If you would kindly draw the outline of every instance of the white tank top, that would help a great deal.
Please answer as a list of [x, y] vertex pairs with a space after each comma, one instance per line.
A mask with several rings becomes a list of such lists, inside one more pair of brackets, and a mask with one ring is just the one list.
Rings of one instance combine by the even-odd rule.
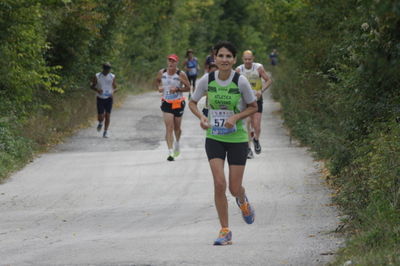
[[104, 99], [106, 99], [112, 96], [113, 92], [113, 86], [112, 86], [115, 76], [114, 74], [110, 73], [105, 76], [102, 72], [100, 72], [96, 74], [97, 82], [97, 89], [102, 89], [102, 94], [97, 93], [97, 97]]
[[251, 85], [253, 90], [257, 91], [262, 89], [262, 80], [258, 71], [258, 68], [262, 66], [260, 63], [252, 63], [252, 65], [250, 69], [247, 69], [244, 64], [243, 64], [239, 66], [240, 73], [244, 75], [249, 81]]
[[168, 100], [174, 100], [182, 98], [183, 96], [181, 91], [174, 93], [170, 93], [171, 88], [182, 88], [181, 83], [178, 71], [172, 75], [169, 75], [167, 71], [165, 69], [164, 71], [161, 78], [161, 79], [163, 90], [163, 99]]

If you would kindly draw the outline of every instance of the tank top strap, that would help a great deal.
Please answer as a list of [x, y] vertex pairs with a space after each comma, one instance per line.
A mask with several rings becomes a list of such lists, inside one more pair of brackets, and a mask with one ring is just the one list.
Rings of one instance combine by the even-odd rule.
[[213, 71], [214, 72], [210, 72], [208, 75], [208, 84], [209, 84], [213, 81], [215, 80], [215, 72]]
[[232, 82], [235, 83], [236, 86], [238, 86], [239, 79], [240, 75], [239, 73], [235, 72], [233, 78], [232, 77]]

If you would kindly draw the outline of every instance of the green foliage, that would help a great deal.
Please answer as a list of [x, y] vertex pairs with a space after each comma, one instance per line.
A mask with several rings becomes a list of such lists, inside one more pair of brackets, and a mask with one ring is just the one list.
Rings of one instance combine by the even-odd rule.
[[[400, 24], [400, 1], [316, 1], [274, 1], [272, 10], [267, 8], [268, 17], [265, 21], [272, 24], [276, 32], [271, 39], [280, 45], [281, 54], [284, 54], [285, 64], [277, 69], [275, 73], [274, 96], [283, 104], [285, 121], [294, 135], [315, 151], [318, 157], [327, 161], [332, 174], [336, 176], [336, 184], [340, 192], [337, 199], [350, 218], [348, 222], [357, 233], [349, 243], [338, 260], [338, 265], [342, 265], [348, 259], [360, 265], [395, 265], [399, 260], [400, 239], [399, 235], [400, 151], [399, 132], [400, 102], [400, 52], [398, 28]], [[281, 11], [280, 18], [275, 17], [277, 10]]]
[[23, 113], [28, 111], [26, 107], [34, 100], [35, 92], [45, 90], [49, 91], [62, 92], [62, 90], [54, 85], [59, 81], [59, 76], [54, 72], [55, 68], [47, 65], [43, 57], [46, 46], [46, 42], [41, 17], [41, 9], [40, 4], [30, 1], [7, 1], [0, 2], [0, 52], [3, 63], [0, 67], [0, 71], [2, 78], [0, 82], [0, 94], [2, 99], [13, 104], [0, 106], [0, 111], [7, 114], [10, 109]]

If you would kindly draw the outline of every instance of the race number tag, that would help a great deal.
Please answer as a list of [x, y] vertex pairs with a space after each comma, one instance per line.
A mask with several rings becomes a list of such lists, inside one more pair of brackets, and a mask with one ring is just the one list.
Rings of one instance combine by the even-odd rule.
[[164, 86], [165, 93], [164, 98], [167, 100], [174, 100], [180, 98], [180, 95], [177, 93], [172, 93], [170, 92], [171, 86], [166, 86], [165, 88]]
[[106, 90], [108, 89], [104, 90], [102, 95], [105, 97], [109, 97], [112, 96], [112, 91], [110, 90]]
[[190, 68], [188, 72], [190, 76], [198, 75], [197, 74], [197, 69], [195, 68]]
[[209, 110], [210, 114], [211, 122], [210, 120], [211, 128], [211, 134], [214, 135], [224, 135], [236, 132], [236, 124], [235, 126], [231, 128], [226, 128], [225, 126], [225, 122], [235, 113], [231, 110]]

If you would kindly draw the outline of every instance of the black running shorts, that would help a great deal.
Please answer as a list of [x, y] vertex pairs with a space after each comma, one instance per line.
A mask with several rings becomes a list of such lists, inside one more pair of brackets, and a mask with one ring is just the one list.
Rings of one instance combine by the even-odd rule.
[[263, 111], [263, 99], [261, 96], [259, 100], [257, 100], [258, 111], [257, 109], [258, 114], [259, 113], [262, 113]]
[[169, 103], [165, 101], [162, 101], [160, 107], [163, 112], [170, 113], [174, 115], [176, 117], [181, 117], [183, 115], [185, 107], [185, 101], [182, 101], [182, 107], [177, 109], [172, 109], [172, 103]]
[[194, 89], [196, 85], [196, 83], [197, 75], [191, 76], [187, 73], [187, 75], [189, 82], [193, 87]]
[[111, 97], [104, 99], [97, 97], [97, 111], [99, 115], [104, 114], [104, 112], [109, 113], [111, 113], [113, 102], [113, 98]]
[[209, 112], [208, 108], [204, 108], [203, 107], [202, 112], [205, 117], [208, 117], [208, 110]]
[[227, 157], [228, 163], [230, 165], [244, 165], [246, 164], [248, 149], [248, 142], [238, 143], [233, 143], [223, 142], [211, 139], [207, 137], [205, 145], [208, 160], [219, 158], [223, 160]]

